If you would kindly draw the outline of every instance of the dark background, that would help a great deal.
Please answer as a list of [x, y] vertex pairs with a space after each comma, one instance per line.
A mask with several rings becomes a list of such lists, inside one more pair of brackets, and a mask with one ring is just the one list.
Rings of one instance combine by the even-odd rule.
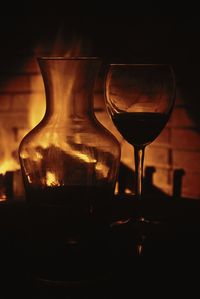
[[192, 13], [187, 5], [176, 6], [164, 5], [160, 10], [144, 3], [138, 4], [134, 2], [127, 5], [126, 2], [116, 4], [99, 2], [87, 4], [86, 2], [39, 2], [27, 1], [27, 3], [8, 4], [4, 3], [0, 13], [0, 53], [1, 57], [0, 64], [20, 64], [24, 56], [49, 54], [54, 55], [64, 55], [70, 46], [77, 40], [81, 41], [81, 48], [77, 55], [84, 56], [92, 55], [101, 57], [105, 63], [114, 62], [149, 63], [170, 63], [174, 67], [177, 83], [189, 112], [197, 124], [198, 131], [200, 126], [199, 109], [199, 95], [200, 43], [200, 19], [194, 6]]
[[46, 11], [42, 14], [38, 7], [38, 15], [35, 10], [27, 9], [13, 15], [3, 15], [0, 19], [1, 51], [10, 52], [11, 53], [32, 51], [35, 44], [39, 42], [49, 45], [54, 42], [61, 33], [65, 40], [69, 40], [75, 36], [80, 37], [89, 43], [92, 49], [91, 54], [101, 56], [113, 61], [125, 59], [134, 62], [137, 60], [149, 60], [178, 63], [189, 63], [199, 61], [200, 40], [200, 21], [198, 17], [193, 16], [175, 15], [171, 16], [161, 15], [124, 15], [118, 16], [113, 13], [113, 15], [100, 15], [86, 16], [78, 15], [72, 16], [53, 13], [53, 8]]

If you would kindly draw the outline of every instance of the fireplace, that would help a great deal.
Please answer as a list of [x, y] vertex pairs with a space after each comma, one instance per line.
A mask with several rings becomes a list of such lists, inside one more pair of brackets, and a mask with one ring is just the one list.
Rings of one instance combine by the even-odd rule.
[[200, 143], [198, 111], [198, 65], [195, 60], [199, 49], [195, 44], [195, 40], [198, 29], [194, 20], [177, 19], [176, 17], [157, 17], [135, 16], [131, 18], [107, 17], [69, 17], [61, 18], [57, 16], [52, 20], [51, 15], [45, 17], [33, 15], [29, 16], [14, 16], [10, 21], [5, 23], [5, 18], [1, 19], [2, 23], [0, 27], [2, 46], [0, 50], [0, 126], [0, 200], [23, 197], [24, 193], [17, 152], [19, 144], [24, 135], [34, 127], [43, 117], [45, 110], [45, 99], [43, 83], [36, 59], [37, 55], [48, 55], [85, 56], [90, 55], [103, 57], [103, 66], [97, 81], [94, 100], [96, 116], [101, 123], [115, 134], [122, 146], [121, 167], [116, 192], [132, 193], [132, 174], [134, 162], [130, 147], [117, 132], [106, 113], [103, 92], [104, 66], [109, 62], [170, 62], [174, 67], [177, 80], [177, 95], [175, 108], [168, 124], [158, 138], [147, 148], [145, 160], [146, 185], [151, 185], [158, 191], [165, 194], [200, 199]]

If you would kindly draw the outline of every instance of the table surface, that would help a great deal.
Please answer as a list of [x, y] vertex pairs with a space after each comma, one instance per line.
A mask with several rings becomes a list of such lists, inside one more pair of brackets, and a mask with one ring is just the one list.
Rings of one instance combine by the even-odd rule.
[[[109, 235], [110, 239], [109, 256], [110, 270], [105, 277], [84, 283], [58, 284], [52, 285], [36, 280], [32, 272], [32, 265], [35, 261], [31, 260], [27, 247], [27, 235], [28, 231], [27, 227], [27, 203], [23, 200], [15, 200], [0, 203], [0, 247], [1, 265], [0, 269], [1, 279], [1, 286], [0, 295], [4, 290], [9, 299], [14, 291], [18, 296], [29, 298], [61, 298], [65, 293], [65, 298], [79, 298], [81, 292], [81, 298], [116, 298], [120, 293], [122, 298], [128, 298], [129, 290], [142, 294], [148, 286], [149, 294], [156, 294], [155, 284], [159, 284], [161, 288], [167, 286], [167, 289], [172, 291], [172, 287], [180, 285], [178, 282], [181, 278], [180, 289], [183, 290], [188, 286], [188, 280], [192, 278], [194, 287], [200, 267], [200, 201], [189, 199], [177, 199], [168, 197], [156, 199], [149, 198], [144, 200], [143, 204], [146, 215], [158, 220], [157, 224], [149, 224], [144, 226], [145, 235], [144, 233], [142, 253], [138, 254], [137, 238], [138, 234], [137, 225], [128, 223], [121, 225], [113, 225]], [[111, 223], [121, 220], [127, 219], [134, 214], [134, 209], [137, 205], [135, 198], [130, 196], [122, 197], [117, 196], [113, 200], [113, 211]], [[96, 257], [98, 261], [98, 265], [104, 261], [104, 255], [100, 251]], [[96, 263], [95, 258], [91, 263]]]

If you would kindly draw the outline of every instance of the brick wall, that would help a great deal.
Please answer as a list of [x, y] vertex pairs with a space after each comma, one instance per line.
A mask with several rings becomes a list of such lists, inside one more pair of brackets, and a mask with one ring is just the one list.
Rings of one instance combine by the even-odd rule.
[[[145, 167], [155, 167], [155, 171], [153, 175], [153, 184], [168, 194], [173, 194], [174, 173], [178, 170], [182, 175], [182, 184], [181, 195], [185, 197], [200, 198], [200, 136], [197, 125], [190, 116], [186, 105], [178, 88], [175, 108], [166, 127], [157, 139], [145, 149]], [[39, 69], [34, 55], [27, 57], [23, 57], [24, 63], [13, 66], [9, 68], [3, 67], [0, 70], [0, 141], [1, 145], [0, 152], [0, 164], [4, 163], [6, 159], [13, 159], [17, 161], [17, 152], [19, 144], [22, 138], [43, 116], [45, 109], [45, 98], [43, 84]], [[97, 118], [110, 130], [116, 135], [121, 144], [122, 150], [122, 162], [134, 171], [134, 163], [132, 147], [121, 137], [114, 127], [105, 110], [103, 95], [101, 90], [97, 90], [95, 97], [95, 108], [98, 108], [96, 114]], [[32, 121], [30, 115], [38, 116]], [[4, 60], [4, 66], [7, 66]]]
[[[42, 81], [37, 64], [34, 58], [30, 57], [27, 57], [27, 63], [23, 64], [15, 65], [6, 68], [6, 63], [4, 60], [3, 67], [1, 63], [0, 74], [0, 140], [1, 144], [0, 157], [1, 164], [6, 155], [7, 155], [17, 160], [17, 151], [20, 141], [26, 132], [31, 129], [30, 118], [29, 116], [30, 110], [36, 108], [38, 102], [42, 102], [42, 104], [38, 104], [44, 106], [44, 95]], [[7, 58], [8, 65], [11, 65], [10, 58]], [[23, 58], [25, 57], [18, 57], [19, 60]], [[41, 112], [43, 113], [45, 106]], [[16, 60], [16, 57], [12, 58]]]

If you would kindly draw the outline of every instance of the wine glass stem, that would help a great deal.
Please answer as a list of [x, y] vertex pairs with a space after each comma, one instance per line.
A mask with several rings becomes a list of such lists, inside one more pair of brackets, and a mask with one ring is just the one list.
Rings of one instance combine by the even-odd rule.
[[134, 150], [135, 164], [135, 190], [137, 199], [139, 199], [140, 201], [142, 194], [142, 187], [143, 175], [143, 171], [144, 153], [145, 148], [144, 146], [142, 147], [134, 146]]
[[136, 211], [136, 222], [140, 224], [137, 229], [138, 229], [138, 231], [136, 237], [137, 238], [136, 243], [136, 251], [138, 255], [138, 256], [142, 255], [144, 247], [144, 241], [146, 237], [145, 233], [143, 229], [143, 225], [144, 218], [141, 200], [142, 194], [143, 173], [143, 168], [144, 156], [145, 146], [134, 146], [135, 167], [135, 190], [137, 202]]

